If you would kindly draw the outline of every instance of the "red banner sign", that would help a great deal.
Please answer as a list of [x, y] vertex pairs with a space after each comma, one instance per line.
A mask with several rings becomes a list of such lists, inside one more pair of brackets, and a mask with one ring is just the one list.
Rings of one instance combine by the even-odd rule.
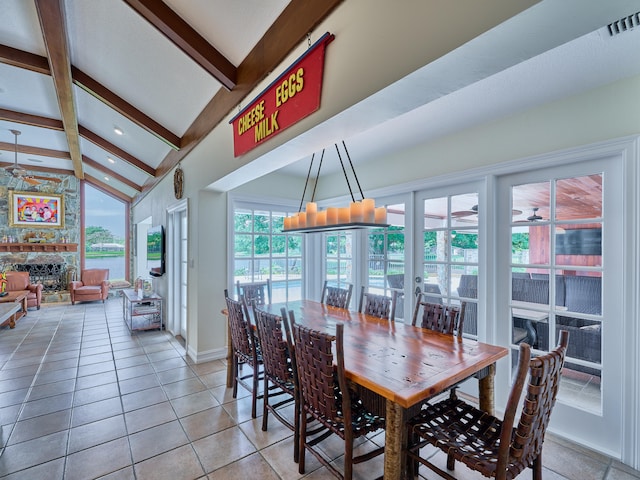
[[233, 127], [234, 143], [234, 156], [237, 157], [251, 150], [260, 144], [270, 139], [287, 128], [319, 109], [322, 87], [325, 47], [336, 37], [331, 34], [327, 33], [311, 47], [290, 67], [274, 81], [254, 100], [230, 121]]

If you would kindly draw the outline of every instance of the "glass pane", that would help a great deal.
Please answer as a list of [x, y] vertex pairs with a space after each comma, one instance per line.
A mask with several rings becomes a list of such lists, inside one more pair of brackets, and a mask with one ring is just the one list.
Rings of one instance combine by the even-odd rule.
[[556, 257], [556, 264], [561, 265], [602, 266], [602, 224], [596, 223], [583, 225], [577, 224], [569, 224], [557, 225], [555, 229], [555, 237], [556, 245], [555, 249]]
[[256, 211], [254, 218], [254, 228], [255, 232], [264, 233], [268, 233], [270, 230], [270, 212], [264, 212]]
[[558, 397], [595, 413], [600, 415], [602, 394], [601, 381], [601, 371], [594, 368], [590, 369], [567, 360], [564, 364]]
[[526, 273], [512, 272], [512, 305], [519, 308], [538, 308], [542, 305], [549, 305], [549, 278], [531, 278], [530, 274]]
[[451, 224], [453, 226], [463, 226], [478, 225], [478, 194], [474, 192], [466, 194], [453, 196], [451, 198], [451, 215], [452, 219]]
[[329, 256], [336, 256], [338, 253], [338, 236], [334, 235], [327, 235], [326, 240], [326, 255]]
[[439, 228], [446, 227], [447, 223], [448, 210], [447, 203], [447, 197], [424, 200], [424, 229], [433, 228]]
[[272, 276], [271, 276], [273, 284], [275, 285], [275, 282], [286, 279], [286, 269], [287, 261], [284, 259], [278, 259], [273, 261], [271, 265], [272, 267]]
[[448, 258], [447, 235], [447, 231], [428, 231], [424, 233], [424, 261], [444, 261]]
[[301, 254], [302, 243], [302, 239], [301, 235], [287, 235], [288, 251], [288, 256], [300, 256]]
[[441, 264], [425, 264], [423, 287], [422, 285], [421, 291], [444, 295], [448, 295], [447, 269], [447, 265]]
[[270, 252], [270, 237], [267, 235], [255, 235], [255, 243], [254, 247], [255, 251], [255, 256], [268, 256]]
[[540, 182], [542, 183], [526, 184], [512, 187], [512, 222], [532, 222], [545, 220], [549, 220], [550, 192], [550, 182]]
[[590, 272], [565, 270], [562, 279], [564, 286], [564, 306], [566, 311], [594, 315], [602, 315], [602, 295], [601, 272]]
[[242, 282], [250, 281], [251, 277], [251, 264], [250, 260], [241, 260], [235, 259], [234, 278], [234, 284], [239, 280]]
[[272, 238], [272, 254], [275, 256], [283, 256], [286, 252], [286, 236], [282, 235], [274, 235]]
[[405, 208], [404, 204], [399, 204], [395, 205], [387, 205], [387, 221], [390, 225], [389, 229], [404, 230], [405, 222]]
[[556, 180], [556, 220], [570, 220], [596, 218], [602, 217], [602, 182], [603, 178], [602, 174], [595, 174], [593, 175]]
[[234, 253], [236, 257], [247, 257], [251, 256], [252, 252], [252, 235], [234, 235]]
[[235, 232], [252, 232], [252, 221], [253, 219], [251, 211], [246, 210], [242, 209], [236, 209], [234, 217]]
[[272, 232], [274, 233], [278, 233], [282, 232], [284, 225], [284, 217], [287, 216], [285, 213], [279, 212], [273, 212], [272, 215]]
[[548, 265], [550, 263], [549, 248], [550, 242], [549, 229], [549, 225], [531, 226], [519, 226], [512, 226], [512, 264]]
[[292, 258], [290, 257], [288, 261], [288, 276], [289, 280], [296, 279], [301, 279], [302, 270], [301, 269], [301, 258]]
[[451, 261], [459, 263], [478, 263], [478, 232], [460, 231], [451, 231]]

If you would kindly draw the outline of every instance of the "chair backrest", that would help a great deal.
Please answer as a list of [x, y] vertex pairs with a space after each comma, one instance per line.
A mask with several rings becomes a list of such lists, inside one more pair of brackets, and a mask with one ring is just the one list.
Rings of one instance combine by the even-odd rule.
[[272, 298], [271, 283], [269, 279], [265, 281], [246, 283], [242, 283], [238, 280], [236, 284], [238, 299], [243, 297], [247, 305], [252, 305], [254, 302], [259, 305], [272, 304]]
[[467, 302], [462, 302], [461, 307], [453, 306], [447, 306], [440, 304], [434, 304], [429, 301], [429, 295], [424, 293], [420, 293], [417, 298], [412, 321], [412, 326], [418, 326], [442, 333], [453, 335], [454, 331], [458, 336], [462, 336], [463, 325], [465, 313], [464, 310]]
[[388, 296], [366, 292], [366, 288], [362, 285], [360, 295], [358, 311], [363, 313], [392, 321], [395, 321], [395, 312], [398, 292], [392, 289], [391, 296]]
[[100, 285], [104, 281], [108, 280], [109, 276], [109, 269], [86, 269], [81, 271], [81, 280], [84, 285]]
[[565, 276], [565, 304], [569, 311], [576, 312], [600, 315], [602, 310], [601, 305], [602, 294], [601, 277], [585, 276]]
[[261, 310], [258, 305], [254, 303], [253, 305], [254, 319], [261, 349], [265, 375], [274, 382], [280, 384], [284, 384], [288, 382], [293, 382], [293, 371], [290, 359], [289, 347], [286, 338], [283, 333], [283, 320], [287, 315], [286, 309], [282, 308], [280, 316]]
[[227, 306], [229, 327], [231, 335], [232, 346], [237, 355], [241, 357], [246, 361], [250, 362], [254, 365], [257, 358], [255, 346], [256, 341], [248, 312], [244, 301], [241, 299], [237, 301], [228, 296], [228, 291], [225, 289], [225, 294]]
[[321, 303], [340, 308], [348, 309], [350, 302], [353, 288], [353, 284], [347, 284], [346, 288], [335, 287], [328, 285], [328, 281], [325, 280], [323, 287], [321, 299]]
[[[339, 386], [341, 391], [347, 392], [344, 374], [343, 324], [336, 324], [336, 336], [308, 328], [295, 322], [292, 312], [289, 312], [294, 353], [296, 362], [300, 399], [304, 410], [310, 411], [327, 419], [337, 419], [339, 411], [342, 411], [342, 417], [345, 425], [350, 425], [351, 415], [349, 401], [342, 402], [340, 406], [336, 400], [336, 384], [334, 372], [337, 376]], [[332, 347], [334, 340], [336, 344], [336, 366], [334, 371], [334, 358]]]
[[[520, 343], [520, 354], [517, 375], [509, 396], [500, 433], [500, 450], [498, 454], [497, 472], [506, 471], [507, 465], [516, 465], [520, 472], [531, 465], [541, 452], [545, 433], [560, 385], [560, 379], [568, 342], [569, 333], [565, 330], [560, 330], [559, 343], [556, 349], [546, 354], [531, 358], [530, 347], [527, 343]], [[525, 393], [522, 410], [519, 420], [514, 430], [516, 412], [527, 377], [529, 378]]]

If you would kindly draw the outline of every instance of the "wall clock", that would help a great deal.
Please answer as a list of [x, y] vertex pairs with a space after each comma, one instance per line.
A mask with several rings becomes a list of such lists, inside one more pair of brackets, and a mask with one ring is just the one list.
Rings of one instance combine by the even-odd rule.
[[174, 192], [176, 199], [181, 199], [183, 195], [183, 184], [184, 180], [183, 175], [183, 171], [179, 166], [174, 173]]

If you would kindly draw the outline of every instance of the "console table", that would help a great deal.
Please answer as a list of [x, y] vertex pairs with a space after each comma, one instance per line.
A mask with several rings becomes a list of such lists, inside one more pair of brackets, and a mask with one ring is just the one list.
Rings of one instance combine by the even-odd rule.
[[163, 323], [162, 316], [163, 298], [154, 293], [148, 297], [144, 297], [141, 292], [137, 293], [134, 289], [122, 289], [123, 307], [123, 316], [126, 324], [130, 331], [156, 329], [163, 329]]

